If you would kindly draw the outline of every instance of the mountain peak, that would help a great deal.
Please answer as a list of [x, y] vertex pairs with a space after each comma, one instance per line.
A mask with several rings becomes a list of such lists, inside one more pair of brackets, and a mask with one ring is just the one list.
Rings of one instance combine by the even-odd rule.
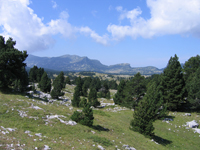
[[142, 74], [149, 74], [160, 73], [163, 71], [161, 70], [160, 70], [155, 67], [146, 67], [132, 68], [129, 63], [122, 63], [114, 65], [109, 65], [111, 66], [104, 65], [98, 60], [89, 59], [87, 56], [81, 57], [77, 55], [71, 55], [67, 54], [59, 57], [40, 57], [32, 55], [29, 55], [26, 60], [25, 62], [27, 65], [27, 67], [32, 67], [35, 65], [43, 68], [61, 71], [78, 71], [76, 72], [83, 71], [92, 71], [108, 73], [112, 73], [131, 74], [135, 74], [138, 72], [140, 72]]

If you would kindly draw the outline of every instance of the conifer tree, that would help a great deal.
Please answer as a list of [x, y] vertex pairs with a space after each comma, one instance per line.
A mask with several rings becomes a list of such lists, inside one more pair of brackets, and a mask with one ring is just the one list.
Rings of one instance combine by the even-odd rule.
[[183, 70], [184, 74], [184, 78], [187, 83], [188, 78], [192, 75], [193, 77], [198, 68], [200, 68], [200, 56], [198, 55], [194, 57], [192, 57], [187, 61], [185, 63], [183, 67], [184, 69]]
[[125, 97], [122, 104], [123, 106], [131, 108], [135, 108], [140, 100], [141, 100], [141, 98], [144, 94], [146, 91], [146, 87], [145, 78], [142, 76], [141, 75], [139, 71], [138, 73], [134, 75], [134, 76], [126, 85], [124, 92]]
[[188, 99], [190, 108], [193, 109], [200, 110], [200, 67], [199, 67], [193, 76], [194, 76], [191, 80], [188, 86]]
[[154, 132], [153, 122], [157, 119], [165, 115], [166, 110], [164, 105], [163, 104], [163, 100], [155, 82], [149, 86], [146, 94], [142, 100], [139, 103], [134, 112], [133, 117], [134, 118], [131, 122], [130, 125], [131, 125], [130, 129], [134, 131], [138, 132], [148, 137], [150, 137], [154, 135], [153, 130]]
[[90, 89], [95, 88], [97, 92], [101, 87], [101, 82], [99, 78], [93, 78], [90, 85]]
[[87, 103], [87, 99], [83, 97], [82, 96], [80, 103], [79, 102], [79, 107], [85, 107]]
[[[188, 98], [190, 93], [190, 101], [191, 99], [191, 83], [193, 79], [196, 74], [196, 72], [198, 69], [199, 67], [200, 69], [200, 57], [198, 54], [196, 57], [192, 57], [187, 61], [185, 63], [183, 67], [184, 68], [183, 71], [184, 72], [183, 75], [185, 82], [185, 87], [187, 94], [186, 92], [186, 96], [188, 96]], [[188, 103], [192, 104], [189, 102], [188, 102]]]
[[63, 81], [64, 82], [63, 76], [64, 77], [63, 73], [61, 72], [55, 79], [53, 82], [53, 91], [52, 89], [51, 94], [52, 98], [54, 98], [58, 99], [58, 96], [62, 96], [65, 94], [62, 92], [62, 88], [64, 87]]
[[88, 93], [88, 89], [86, 83], [84, 82], [82, 89], [82, 96], [83, 96], [87, 97]]
[[20, 51], [14, 47], [16, 44], [16, 42], [11, 38], [9, 38], [5, 43], [4, 37], [2, 36], [0, 36], [0, 88], [6, 88], [14, 83], [16, 83], [15, 80], [19, 80], [21, 83], [23, 82], [21, 79], [21, 77], [25, 75], [24, 74], [26, 64], [24, 62], [27, 57], [28, 56], [26, 51]]
[[90, 90], [88, 98], [90, 105], [96, 107], [100, 105], [100, 103], [97, 99], [97, 92], [95, 88], [94, 88], [90, 89]]
[[113, 99], [115, 103], [116, 104], [117, 104], [121, 105], [125, 97], [124, 92], [124, 88], [126, 84], [127, 83], [123, 80], [121, 80], [119, 84], [117, 89], [117, 93], [115, 94]]
[[46, 72], [44, 72], [41, 78], [41, 81], [39, 83], [40, 90], [47, 93], [48, 92], [50, 92], [51, 88], [51, 80], [48, 76]]
[[37, 78], [37, 73], [38, 67], [36, 66], [34, 66], [30, 69], [29, 74], [29, 81], [34, 82], [36, 82]]
[[79, 90], [79, 96], [80, 96], [84, 95], [82, 93], [82, 80], [80, 76], [79, 76], [77, 80], [76, 81], [76, 88], [78, 92]]
[[71, 82], [69, 76], [67, 76], [65, 80], [65, 83], [71, 85]]
[[173, 56], [175, 57], [171, 57], [166, 68], [165, 67], [164, 72], [161, 76], [160, 90], [161, 90], [164, 101], [166, 103], [169, 110], [177, 110], [183, 100], [185, 93], [185, 85], [182, 72], [182, 68], [178, 59], [177, 55]]
[[71, 117], [72, 120], [77, 122], [83, 125], [85, 125], [91, 127], [93, 125], [93, 121], [94, 117], [93, 116], [93, 112], [92, 108], [90, 108], [91, 106], [88, 102], [83, 109], [82, 112], [75, 111]]
[[72, 102], [72, 106], [77, 107], [79, 107], [79, 104], [81, 100], [80, 99], [80, 92], [78, 88], [76, 86], [75, 89], [73, 96]]
[[64, 72], [62, 70], [59, 75], [58, 74], [60, 82], [62, 83], [62, 88], [65, 88], [65, 81]]
[[90, 109], [91, 106], [88, 102], [83, 109], [82, 112], [82, 113], [84, 117], [83, 118], [80, 122], [82, 124], [90, 127], [91, 126], [93, 125], [93, 121], [94, 117], [93, 116], [93, 111], [91, 107]]
[[39, 83], [41, 80], [41, 78], [44, 72], [44, 68], [40, 68], [37, 70], [36, 81]]

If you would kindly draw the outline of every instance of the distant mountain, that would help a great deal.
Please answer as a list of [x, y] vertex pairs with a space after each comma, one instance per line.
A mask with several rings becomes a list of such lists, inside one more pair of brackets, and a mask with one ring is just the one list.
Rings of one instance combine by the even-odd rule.
[[31, 68], [35, 65], [39, 67], [60, 71], [77, 71], [75, 72], [83, 71], [92, 71], [105, 73], [122, 74], [134, 74], [138, 72], [145, 75], [150, 74], [157, 74], [162, 73], [163, 69], [157, 69], [159, 68], [148, 66], [150, 67], [137, 67], [133, 68], [129, 65], [131, 64], [125, 63], [119, 64], [107, 66], [108, 65], [103, 65], [100, 61], [96, 60], [90, 59], [87, 57], [82, 57], [75, 55], [65, 55], [58, 57], [40, 57], [32, 55], [30, 55], [30, 53], [25, 62], [28, 65], [26, 66]]

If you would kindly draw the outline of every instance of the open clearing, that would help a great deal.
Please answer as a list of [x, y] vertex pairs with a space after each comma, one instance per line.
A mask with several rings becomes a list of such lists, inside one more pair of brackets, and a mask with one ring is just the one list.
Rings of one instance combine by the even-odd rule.
[[[63, 150], [70, 149], [78, 149], [76, 150], [85, 149], [100, 149], [101, 147], [112, 150], [115, 149], [126, 149], [122, 145], [127, 145], [138, 150], [173, 149], [187, 150], [190, 149], [199, 149], [200, 145], [200, 134], [185, 126], [186, 122], [196, 120], [199, 124], [200, 118], [200, 114], [196, 113], [191, 113], [191, 116], [186, 116], [184, 112], [169, 112], [168, 118], [174, 119], [171, 121], [166, 121], [158, 120], [154, 123], [155, 131], [155, 139], [150, 139], [146, 138], [142, 135], [129, 129], [129, 125], [133, 115], [133, 110], [128, 109], [117, 106], [108, 106], [94, 110], [94, 126], [91, 128], [79, 124], [75, 125], [70, 125], [70, 117], [76, 109], [77, 110], [81, 111], [81, 108], [73, 108], [70, 104], [70, 100], [72, 97], [74, 86], [67, 85], [65, 90], [68, 92], [64, 95], [70, 99], [64, 102], [60, 100], [52, 102], [53, 103], [46, 102], [38, 98], [29, 97], [15, 93], [0, 93], [0, 149], [59, 149]], [[102, 99], [98, 100], [106, 103], [113, 103], [113, 100]]]

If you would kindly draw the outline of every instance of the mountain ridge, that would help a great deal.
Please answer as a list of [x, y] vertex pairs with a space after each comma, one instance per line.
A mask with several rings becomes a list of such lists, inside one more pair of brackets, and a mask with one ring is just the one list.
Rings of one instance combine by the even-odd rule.
[[55, 70], [60, 71], [73, 71], [77, 72], [82, 71], [90, 71], [106, 73], [123, 74], [135, 74], [139, 72], [144, 75], [157, 74], [158, 74], [162, 73], [163, 69], [159, 69], [153, 66], [141, 67], [131, 67], [129, 63], [123, 63], [112, 65], [106, 65], [102, 64], [99, 60], [91, 59], [90, 59], [86, 56], [82, 57], [77, 55], [70, 55], [68, 54], [56, 57], [42, 57], [36, 56], [29, 54], [25, 62], [27, 65], [27, 67], [32, 67], [35, 65], [39, 67]]

